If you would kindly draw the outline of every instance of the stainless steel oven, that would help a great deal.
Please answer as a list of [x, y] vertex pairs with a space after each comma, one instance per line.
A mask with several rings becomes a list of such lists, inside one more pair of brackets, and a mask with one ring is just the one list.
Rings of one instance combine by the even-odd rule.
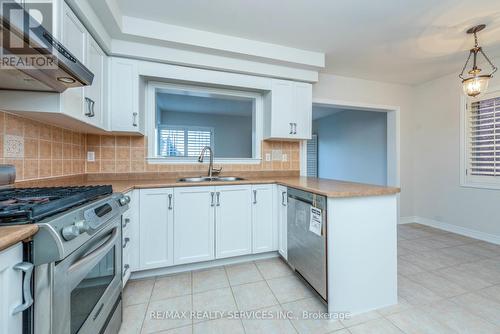
[[94, 232], [91, 237], [75, 250], [61, 260], [40, 265], [35, 268], [34, 305], [34, 334], [85, 334], [118, 333], [122, 318], [121, 294], [122, 290], [121, 271], [122, 266], [121, 249], [122, 245], [121, 226], [121, 215], [117, 215], [105, 223], [103, 228]]

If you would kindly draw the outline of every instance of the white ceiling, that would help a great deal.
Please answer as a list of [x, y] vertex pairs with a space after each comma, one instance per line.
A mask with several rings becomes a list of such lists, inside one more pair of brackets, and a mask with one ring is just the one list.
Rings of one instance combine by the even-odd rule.
[[500, 55], [500, 0], [416, 0], [412, 1], [390, 0], [377, 1], [369, 0], [292, 0], [280, 1], [258, 0], [168, 0], [115, 0], [123, 16], [134, 17], [196, 29], [313, 51], [325, 52], [326, 56], [326, 67], [323, 72], [348, 76], [411, 84], [421, 83], [435, 77], [461, 70], [468, 49], [472, 44], [472, 39], [465, 35], [465, 30], [475, 24], [484, 23], [489, 26], [479, 37], [487, 52], [494, 56]]

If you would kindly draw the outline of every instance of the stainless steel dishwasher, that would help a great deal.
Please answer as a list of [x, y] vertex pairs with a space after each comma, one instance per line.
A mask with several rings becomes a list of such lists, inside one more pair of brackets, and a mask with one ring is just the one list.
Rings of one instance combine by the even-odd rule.
[[[327, 207], [326, 197], [296, 189], [288, 188], [287, 229], [288, 262], [291, 267], [310, 284], [311, 287], [327, 302], [327, 279], [326, 256]], [[310, 229], [311, 217], [311, 208], [316, 208], [321, 210], [321, 226], [319, 233], [315, 233]]]

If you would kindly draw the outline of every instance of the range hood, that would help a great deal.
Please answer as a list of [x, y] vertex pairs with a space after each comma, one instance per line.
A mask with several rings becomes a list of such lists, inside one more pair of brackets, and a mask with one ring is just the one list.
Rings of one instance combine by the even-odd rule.
[[[0, 75], [0, 89], [11, 90], [41, 91], [50, 92], [62, 92], [68, 88], [91, 85], [94, 75], [42, 26], [24, 10], [22, 6], [16, 3], [9, 3], [10, 8], [9, 13], [17, 13], [17, 15], [7, 15], [3, 13], [0, 17], [0, 50], [1, 54]], [[29, 25], [30, 29], [24, 28]]]

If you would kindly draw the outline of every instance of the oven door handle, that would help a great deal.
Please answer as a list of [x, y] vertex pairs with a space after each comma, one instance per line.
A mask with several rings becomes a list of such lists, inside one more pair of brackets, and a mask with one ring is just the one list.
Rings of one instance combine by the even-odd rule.
[[112, 232], [108, 240], [96, 249], [73, 264], [68, 268], [68, 272], [73, 273], [83, 267], [90, 263], [97, 258], [107, 253], [113, 246], [118, 236], [118, 227], [115, 227]]
[[31, 282], [34, 265], [28, 262], [22, 262], [15, 265], [12, 269], [24, 272], [23, 287], [23, 297], [24, 303], [14, 308], [12, 312], [12, 315], [22, 312], [30, 307], [33, 303], [33, 298], [31, 294]]

